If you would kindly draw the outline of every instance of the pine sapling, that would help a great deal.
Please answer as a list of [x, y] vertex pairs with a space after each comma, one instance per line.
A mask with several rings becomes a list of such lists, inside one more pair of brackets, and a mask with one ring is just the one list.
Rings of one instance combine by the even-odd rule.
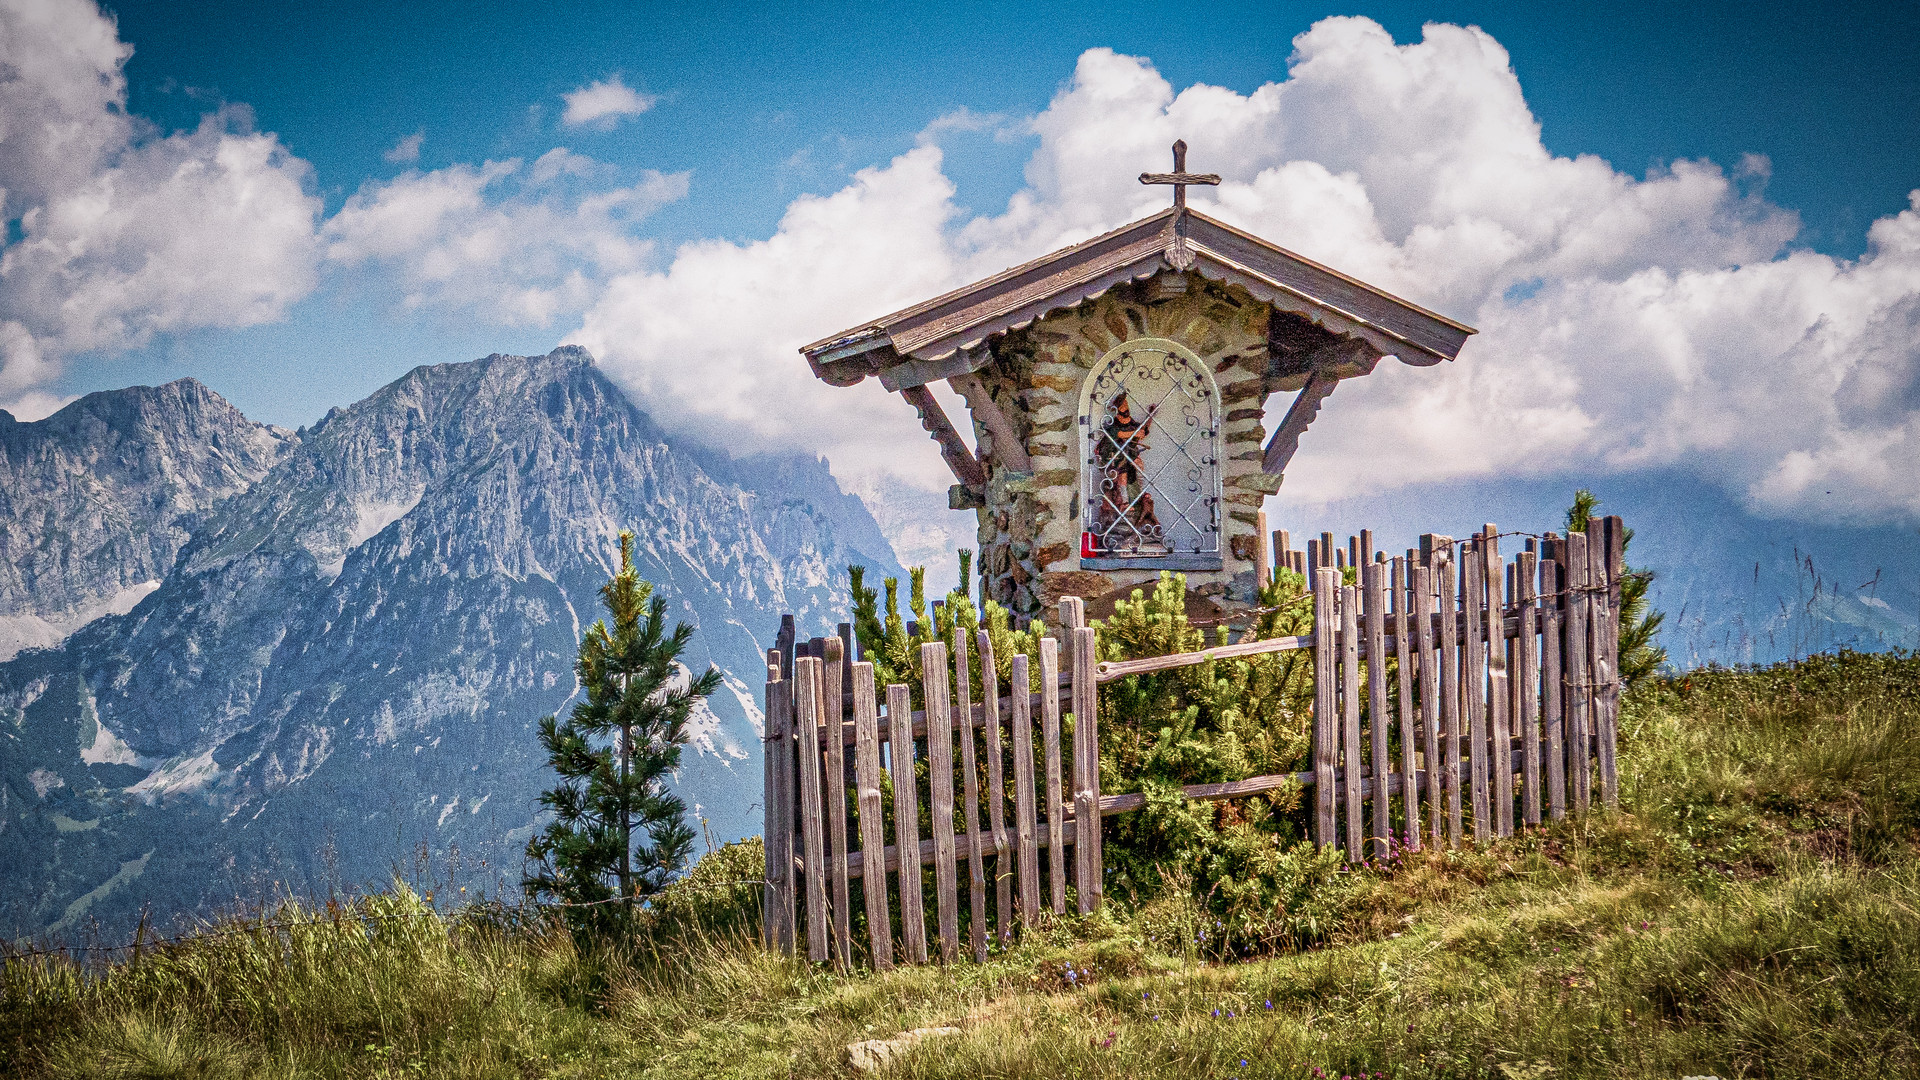
[[540, 798], [554, 819], [528, 843], [526, 855], [534, 867], [523, 882], [528, 895], [569, 905], [568, 922], [579, 932], [627, 923], [637, 900], [658, 892], [686, 863], [695, 836], [684, 820], [686, 806], [667, 786], [668, 775], [677, 768], [693, 706], [719, 688], [722, 674], [713, 667], [697, 679], [685, 679], [678, 661], [694, 631], [683, 623], [666, 632], [666, 603], [638, 573], [632, 562], [633, 535], [621, 532], [619, 572], [599, 591], [608, 616], [589, 627], [580, 641], [576, 666], [582, 695], [563, 724], [555, 715], [541, 719], [539, 738], [562, 782]]

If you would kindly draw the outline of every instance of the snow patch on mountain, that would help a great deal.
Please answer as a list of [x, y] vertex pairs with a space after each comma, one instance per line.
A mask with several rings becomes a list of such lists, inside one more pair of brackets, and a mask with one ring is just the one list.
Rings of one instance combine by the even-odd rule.
[[765, 740], [765, 716], [758, 702], [755, 691], [745, 682], [730, 672], [723, 672], [723, 684], [739, 703], [756, 737]]
[[412, 511], [420, 502], [425, 492], [423, 487], [405, 499], [389, 501], [371, 501], [355, 505], [356, 522], [349, 538], [349, 548], [357, 548], [390, 525]]
[[81, 760], [89, 765], [104, 764], [126, 765], [152, 769], [159, 761], [138, 754], [125, 742], [105, 725], [96, 719], [94, 741], [80, 752]]
[[176, 758], [156, 769], [143, 779], [125, 789], [126, 793], [151, 804], [165, 797], [193, 792], [211, 785], [219, 778], [221, 770], [214, 760], [215, 748], [209, 748], [191, 757]]
[[106, 615], [126, 615], [143, 599], [159, 587], [160, 581], [156, 579], [141, 582], [119, 590], [105, 599], [83, 604], [70, 613], [49, 617], [31, 613], [0, 614], [0, 661], [10, 659], [24, 650], [55, 647], [82, 627]]
[[45, 799], [49, 791], [65, 787], [65, 781], [56, 773], [46, 767], [39, 767], [29, 773], [27, 778], [38, 798]]

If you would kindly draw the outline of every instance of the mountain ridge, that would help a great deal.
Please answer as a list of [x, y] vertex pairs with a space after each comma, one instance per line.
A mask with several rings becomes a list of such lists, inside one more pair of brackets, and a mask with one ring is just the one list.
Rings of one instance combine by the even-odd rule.
[[100, 615], [126, 612], [164, 576], [199, 520], [221, 502], [255, 483], [299, 441], [295, 433], [247, 419], [224, 398], [193, 378], [182, 378], [156, 387], [138, 386], [86, 395], [40, 421], [24, 422], [0, 416], [0, 660], [27, 648], [49, 647]]
[[[842, 567], [851, 561], [899, 572], [877, 526], [817, 457], [733, 462], [675, 444], [574, 348], [538, 357], [493, 356], [463, 364], [425, 365], [296, 433], [297, 445], [262, 478], [209, 513], [161, 584], [128, 613], [97, 619], [60, 645], [0, 663], [0, 861], [30, 869], [0, 900], [0, 922], [22, 933], [69, 927], [82, 915], [125, 922], [145, 899], [174, 912], [204, 911], [222, 894], [244, 895], [269, 882], [303, 890], [377, 879], [416, 849], [482, 866], [489, 888], [511, 885], [546, 775], [532, 725], [567, 704], [579, 631], [598, 616], [596, 591], [611, 572], [619, 530], [632, 528], [641, 572], [697, 632], [687, 665], [722, 667], [728, 686], [697, 719], [677, 786], [721, 840], [758, 830], [758, 680], [779, 612], [792, 611], [817, 633], [846, 617]], [[170, 846], [167, 838], [199, 832], [204, 843]]]

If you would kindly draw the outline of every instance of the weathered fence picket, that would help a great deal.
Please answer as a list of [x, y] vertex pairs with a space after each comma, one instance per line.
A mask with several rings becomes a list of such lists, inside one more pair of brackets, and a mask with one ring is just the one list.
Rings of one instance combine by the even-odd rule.
[[885, 868], [884, 814], [880, 778], [879, 740], [873, 666], [868, 661], [852, 664], [852, 692], [856, 738], [856, 764], [857, 804], [862, 862], [868, 869], [862, 878], [871, 962], [879, 970], [891, 969], [893, 956]]
[[1026, 692], [1030, 678], [1028, 658], [1023, 654], [1016, 654], [1010, 661], [1010, 698], [1012, 705], [1016, 814], [1018, 844], [1019, 906], [1023, 924], [1030, 927], [1039, 921], [1039, 878], [1031, 710], [1030, 699]]
[[1369, 856], [1385, 857], [1391, 851], [1390, 838], [1393, 833], [1390, 820], [1391, 802], [1388, 791], [1389, 770], [1387, 711], [1389, 670], [1386, 662], [1385, 586], [1384, 573], [1387, 567], [1380, 562], [1367, 562], [1362, 565], [1365, 642], [1370, 658], [1367, 668], [1369, 731], [1368, 761], [1371, 772], [1372, 811]]
[[1414, 672], [1412, 644], [1410, 640], [1410, 599], [1407, 558], [1395, 557], [1391, 562], [1390, 583], [1393, 612], [1392, 625], [1398, 669], [1402, 674], [1395, 698], [1401, 747], [1401, 776], [1412, 781], [1403, 785], [1403, 817], [1406, 842], [1412, 851], [1422, 850], [1422, 825], [1417, 778], [1419, 774], [1419, 742], [1414, 717], [1414, 694], [1406, 673]]
[[[1436, 849], [1444, 845], [1442, 780], [1445, 775], [1440, 750], [1439, 732], [1441, 719], [1439, 654], [1433, 627], [1437, 599], [1433, 593], [1433, 572], [1430, 565], [1421, 565], [1414, 570], [1413, 610], [1416, 623], [1417, 669], [1420, 725], [1422, 729], [1421, 750], [1427, 774], [1428, 834], [1432, 844]], [[1403, 680], [1401, 693], [1406, 694], [1408, 687]]]
[[[941, 962], [984, 958], [1049, 912], [1066, 914], [1070, 881], [1078, 911], [1094, 911], [1104, 902], [1100, 818], [1144, 806], [1141, 793], [1104, 795], [1100, 788], [1099, 685], [1201, 662], [1311, 649], [1315, 674], [1311, 761], [1303, 772], [1186, 787], [1188, 799], [1239, 799], [1296, 785], [1310, 789], [1313, 840], [1364, 863], [1406, 846], [1481, 844], [1592, 806], [1617, 804], [1621, 526], [1607, 517], [1581, 533], [1541, 538], [1503, 561], [1493, 525], [1463, 542], [1430, 535], [1403, 557], [1387, 558], [1364, 533], [1341, 549], [1328, 534], [1293, 552], [1284, 531], [1274, 532], [1270, 575], [1308, 571], [1315, 630], [1307, 635], [1230, 644], [1176, 656], [1102, 662], [1079, 600], [1062, 602], [1059, 638], [1042, 637], [1033, 655], [1012, 655], [1005, 687], [988, 632], [920, 646], [922, 710], [914, 711], [908, 685], [881, 686], [847, 632], [799, 643], [788, 618], [767, 658], [764, 777], [767, 814], [763, 934], [771, 947], [806, 954], [844, 969], [863, 958], [875, 968], [929, 961], [928, 892]], [[854, 878], [867, 924], [863, 942], [855, 942]]]
[[989, 803], [989, 824], [994, 844], [995, 926], [1002, 944], [1011, 943], [1013, 933], [1012, 883], [1016, 872], [1010, 862], [1012, 848], [1005, 822], [1005, 785], [999, 704], [1000, 700], [995, 651], [988, 631], [978, 631], [983, 700], [983, 710], [987, 738]]
[[1354, 585], [1342, 585], [1339, 594], [1339, 644], [1340, 730], [1342, 734], [1342, 753], [1345, 836], [1345, 848], [1350, 859], [1364, 859], [1362, 816], [1361, 804], [1364, 779], [1360, 728], [1358, 599]]
[[1443, 744], [1442, 755], [1442, 771], [1447, 803], [1447, 844], [1455, 850], [1461, 846], [1463, 834], [1463, 802], [1460, 786], [1462, 758], [1461, 724], [1463, 696], [1460, 686], [1461, 663], [1458, 624], [1454, 617], [1456, 594], [1454, 567], [1448, 559], [1436, 557], [1435, 570], [1438, 586], [1440, 638], [1440, 701]]
[[1518, 632], [1514, 642], [1515, 669], [1514, 682], [1522, 742], [1522, 816], [1524, 824], [1532, 827], [1541, 823], [1541, 775], [1539, 641], [1537, 630], [1539, 612], [1535, 605], [1535, 553], [1530, 547], [1519, 553], [1513, 568]]
[[889, 723], [888, 727], [890, 771], [894, 794], [897, 876], [903, 948], [909, 962], [925, 964], [928, 958], [922, 895], [922, 857], [918, 834], [919, 811], [914, 763], [910, 692], [907, 687], [898, 684], [887, 687]]
[[[809, 958], [817, 962], [828, 959], [826, 877], [817, 871], [824, 866], [824, 827], [821, 803], [820, 748], [817, 740], [803, 738], [798, 747], [798, 771], [800, 791], [800, 821], [804, 866], [808, 868], [802, 879], [806, 895], [806, 925]], [[794, 714], [803, 733], [817, 729], [821, 675], [819, 658], [803, 656], [796, 659], [794, 686]]]
[[[825, 740], [825, 764], [823, 796], [827, 813], [827, 837], [831, 862], [832, 952], [836, 966], [844, 971], [851, 965], [851, 920], [848, 869], [848, 834], [846, 806], [846, 776], [843, 741], [836, 739]], [[845, 644], [838, 636], [822, 640], [822, 678], [821, 695], [823, 724], [842, 716], [846, 676]]]
[[1464, 705], [1468, 746], [1473, 834], [1476, 844], [1484, 845], [1492, 839], [1488, 785], [1491, 770], [1488, 763], [1489, 737], [1487, 722], [1487, 676], [1488, 642], [1486, 637], [1484, 563], [1477, 539], [1468, 542], [1461, 560], [1461, 603], [1464, 620], [1461, 691]]
[[985, 962], [988, 955], [984, 850], [979, 828], [979, 790], [976, 746], [971, 719], [973, 712], [969, 652], [964, 629], [955, 628], [953, 635], [955, 694], [961, 744], [961, 772], [963, 779], [965, 846], [968, 864], [969, 921], [969, 940], [977, 962]]
[[1048, 852], [1048, 884], [1051, 907], [1054, 914], [1065, 914], [1065, 835], [1063, 818], [1060, 701], [1057, 693], [1046, 691], [1056, 686], [1058, 679], [1058, 644], [1055, 638], [1042, 638], [1038, 648], [1043, 692], [1042, 703], [1042, 734], [1044, 762], [1044, 795], [1046, 810]]

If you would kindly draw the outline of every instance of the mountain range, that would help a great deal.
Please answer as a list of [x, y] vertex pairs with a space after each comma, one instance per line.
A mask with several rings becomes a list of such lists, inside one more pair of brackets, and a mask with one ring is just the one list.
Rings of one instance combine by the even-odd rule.
[[893, 550], [860, 499], [843, 492], [824, 460], [806, 455], [733, 458], [671, 439], [573, 347], [541, 357], [503, 356], [420, 368], [297, 433], [254, 423], [194, 381], [90, 395], [36, 424], [0, 415], [0, 544], [7, 560], [0, 605], [16, 652], [0, 668], [0, 932], [16, 937], [126, 926], [144, 909], [163, 921], [279, 890], [304, 895], [381, 881], [403, 867], [455, 874], [476, 892], [513, 889], [550, 774], [534, 735], [537, 719], [567, 707], [579, 634], [600, 615], [597, 591], [617, 565], [617, 534], [632, 529], [640, 572], [696, 632], [685, 664], [723, 670], [726, 685], [698, 715], [676, 784], [714, 842], [759, 832], [759, 700], [766, 649], [783, 611], [815, 634], [846, 618], [845, 566], [901, 573]]
[[[760, 831], [759, 701], [765, 651], [784, 611], [811, 635], [847, 618], [845, 566], [901, 575], [897, 550], [929, 564], [936, 594], [953, 570], [945, 551], [969, 522], [912, 493], [845, 490], [823, 459], [804, 454], [736, 457], [674, 437], [639, 409], [575, 347], [422, 368], [296, 432], [255, 422], [195, 380], [91, 394], [32, 424], [0, 415], [0, 937], [125, 932], [144, 910], [163, 922], [280, 891], [306, 895], [382, 882], [396, 871], [495, 894], [515, 888], [543, 789], [554, 782], [533, 733], [539, 717], [568, 708], [578, 636], [599, 614], [597, 591], [614, 569], [619, 531], [634, 530], [640, 571], [696, 631], [686, 664], [725, 671], [725, 687], [698, 716], [676, 783], [712, 843]], [[1675, 664], [1765, 661], [1830, 647], [1890, 648], [1920, 641], [1920, 562], [1911, 528], [1761, 520], [1715, 486], [1675, 472], [1454, 483], [1311, 506], [1272, 500], [1269, 521], [1298, 535], [1368, 529], [1390, 550], [1429, 530], [1464, 536], [1489, 518], [1529, 534], [1557, 528], [1574, 486], [1590, 486], [1637, 530], [1628, 562], [1658, 571], [1652, 593]]]

